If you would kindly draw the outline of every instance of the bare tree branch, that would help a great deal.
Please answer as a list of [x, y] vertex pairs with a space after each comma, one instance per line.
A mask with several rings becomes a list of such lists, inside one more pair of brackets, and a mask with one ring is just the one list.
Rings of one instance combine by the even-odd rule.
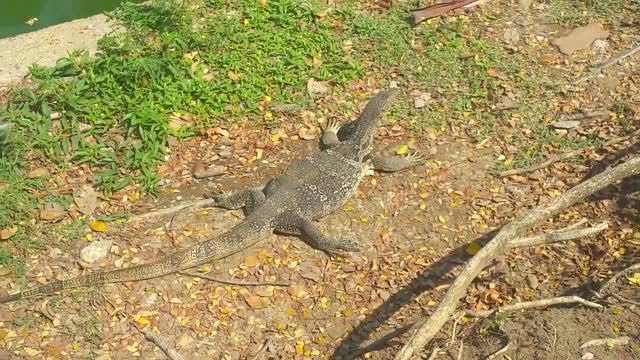
[[640, 269], [640, 263], [637, 263], [632, 265], [617, 273], [612, 277], [605, 283], [604, 283], [600, 289], [597, 293], [598, 297], [602, 297], [605, 293], [608, 288], [614, 284], [617, 280], [617, 279], [626, 274], [638, 269]]
[[592, 70], [589, 74], [583, 76], [572, 82], [572, 86], [583, 82], [597, 75], [602, 74], [602, 70], [603, 70], [614, 65], [627, 57], [631, 56], [640, 50], [640, 44], [618, 55], [613, 57], [608, 61]]
[[626, 336], [623, 337], [617, 338], [608, 338], [596, 339], [588, 341], [580, 345], [580, 349], [582, 349], [593, 346], [604, 345], [610, 346], [621, 345], [626, 345], [630, 342], [630, 338]]
[[503, 254], [510, 240], [518, 237], [528, 229], [545, 220], [557, 214], [572, 205], [583, 200], [588, 196], [600, 190], [629, 176], [640, 174], [640, 155], [598, 174], [569, 190], [564, 194], [531, 210], [520, 218], [504, 226], [493, 239], [487, 244], [467, 263], [462, 272], [449, 289], [429, 319], [422, 324], [412, 335], [407, 343], [396, 355], [395, 360], [408, 360], [419, 353], [436, 334], [448, 320], [454, 312], [459, 300], [466, 292], [468, 287], [478, 274], [497, 256]]
[[167, 357], [172, 360], [185, 360], [185, 358], [167, 343], [162, 339], [150, 330], [151, 329], [146, 328], [146, 329], [140, 331], [145, 337], [149, 341], [153, 343], [160, 348]]
[[[544, 168], [556, 162], [580, 155], [590, 149], [594, 149], [594, 147], [588, 147], [581, 149], [571, 151], [557, 155], [550, 156], [547, 160], [535, 165], [529, 167], [504, 171], [499, 174], [502, 177], [527, 173]], [[604, 143], [603, 147], [609, 146], [632, 139], [640, 135], [640, 128], [632, 133], [624, 136], [615, 138], [608, 141]]]

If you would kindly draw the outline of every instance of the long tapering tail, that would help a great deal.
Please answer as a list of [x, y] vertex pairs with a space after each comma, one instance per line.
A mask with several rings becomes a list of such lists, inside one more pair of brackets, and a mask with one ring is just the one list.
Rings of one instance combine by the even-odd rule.
[[44, 285], [28, 289], [20, 293], [0, 297], [0, 304], [18, 300], [48, 295], [63, 290], [79, 287], [148, 279], [170, 274], [214, 260], [226, 257], [242, 250], [254, 244], [267, 233], [272, 230], [267, 222], [262, 222], [246, 219], [244, 221], [219, 237], [201, 242], [163, 257], [154, 262], [134, 266], [122, 269], [93, 273], [62, 281], [54, 281]]

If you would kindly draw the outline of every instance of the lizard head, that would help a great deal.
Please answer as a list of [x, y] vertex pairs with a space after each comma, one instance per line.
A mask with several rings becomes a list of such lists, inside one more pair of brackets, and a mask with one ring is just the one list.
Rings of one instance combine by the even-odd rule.
[[351, 139], [354, 153], [357, 153], [358, 159], [361, 162], [371, 151], [377, 128], [379, 127], [382, 116], [399, 92], [399, 88], [392, 88], [387, 90], [381, 91], [373, 98], [369, 102], [355, 123], [354, 135]]

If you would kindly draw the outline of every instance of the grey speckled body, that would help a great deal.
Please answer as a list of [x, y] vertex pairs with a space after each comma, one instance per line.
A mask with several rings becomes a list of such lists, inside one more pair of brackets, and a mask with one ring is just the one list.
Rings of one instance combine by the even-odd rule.
[[273, 230], [304, 236], [313, 247], [328, 252], [339, 250], [354, 251], [361, 249], [361, 245], [355, 241], [347, 239], [332, 239], [324, 236], [312, 221], [324, 216], [341, 207], [355, 192], [361, 180], [372, 167], [387, 171], [395, 171], [421, 163], [421, 158], [414, 156], [405, 158], [387, 159], [370, 155], [373, 139], [382, 114], [395, 97], [398, 91], [392, 89], [381, 92], [368, 103], [360, 117], [346, 125], [347, 130], [342, 132], [335, 122], [326, 129], [322, 141], [326, 149], [293, 163], [261, 190], [245, 190], [228, 195], [212, 195], [212, 205], [228, 209], [245, 208], [247, 215], [245, 220], [218, 238], [205, 241], [167, 255], [154, 262], [116, 270], [90, 274], [67, 280], [57, 281], [16, 294], [0, 297], [0, 303], [49, 294], [58, 291], [75, 287], [148, 279], [176, 272], [236, 253], [254, 244]]

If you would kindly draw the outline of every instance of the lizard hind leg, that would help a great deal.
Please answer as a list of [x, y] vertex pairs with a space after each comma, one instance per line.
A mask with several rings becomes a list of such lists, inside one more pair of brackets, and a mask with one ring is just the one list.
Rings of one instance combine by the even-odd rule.
[[316, 227], [312, 221], [303, 218], [296, 214], [286, 213], [280, 218], [276, 226], [276, 230], [282, 232], [297, 235], [301, 235], [312, 247], [330, 254], [334, 253], [340, 250], [344, 251], [353, 252], [361, 251], [366, 247], [356, 241], [348, 239], [334, 239], [326, 236]]
[[402, 170], [406, 168], [413, 167], [424, 163], [425, 159], [423, 156], [415, 152], [413, 152], [404, 157], [397, 156], [389, 157], [385, 157], [377, 155], [372, 155], [371, 157], [374, 169], [379, 171], [392, 172], [396, 172]]

